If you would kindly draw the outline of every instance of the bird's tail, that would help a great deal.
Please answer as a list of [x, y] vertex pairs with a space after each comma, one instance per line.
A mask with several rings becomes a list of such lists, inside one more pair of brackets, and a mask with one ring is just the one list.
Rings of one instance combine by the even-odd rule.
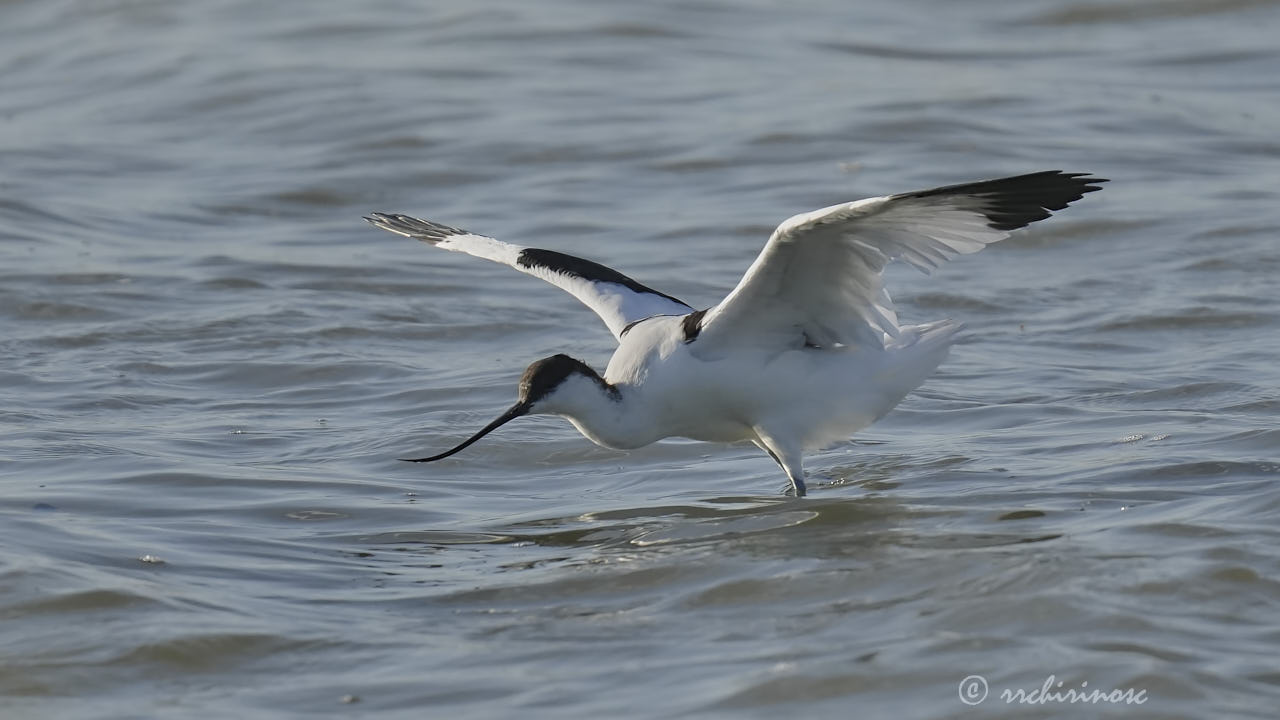
[[886, 344], [886, 350], [899, 350], [919, 345], [921, 350], [931, 347], [941, 346], [944, 351], [952, 344], [951, 339], [965, 327], [962, 322], [948, 319], [922, 324], [902, 327], [897, 337], [888, 338]]
[[945, 359], [956, 335], [964, 328], [963, 324], [952, 319], [903, 327], [899, 335], [886, 345], [885, 362], [875, 381], [884, 393], [882, 409], [877, 418], [898, 404], [905, 395], [925, 381]]

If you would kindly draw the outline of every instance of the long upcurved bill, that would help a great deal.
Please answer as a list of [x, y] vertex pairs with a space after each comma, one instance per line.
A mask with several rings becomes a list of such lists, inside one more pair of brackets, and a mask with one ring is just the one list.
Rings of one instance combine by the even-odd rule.
[[448, 457], [464, 449], [495, 429], [512, 420], [528, 413], [529, 407], [525, 402], [518, 402], [499, 417], [468, 439], [450, 450], [434, 456], [414, 459], [400, 459], [409, 462], [431, 462]]

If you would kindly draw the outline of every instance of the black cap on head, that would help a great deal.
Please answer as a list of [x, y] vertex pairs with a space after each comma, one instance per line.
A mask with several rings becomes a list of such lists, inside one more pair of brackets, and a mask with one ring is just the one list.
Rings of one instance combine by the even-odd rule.
[[531, 404], [541, 399], [553, 391], [570, 376], [576, 373], [595, 378], [599, 377], [591, 368], [581, 361], [564, 354], [558, 354], [534, 362], [527, 368], [520, 381], [518, 398], [522, 403]]
[[467, 440], [449, 450], [434, 456], [404, 460], [411, 462], [431, 462], [448, 457], [471, 445], [490, 432], [512, 420], [528, 414], [534, 404], [558, 388], [567, 378], [576, 373], [593, 379], [605, 389], [617, 393], [598, 374], [583, 362], [562, 353], [533, 362], [526, 370], [520, 381], [517, 403], [496, 419]]

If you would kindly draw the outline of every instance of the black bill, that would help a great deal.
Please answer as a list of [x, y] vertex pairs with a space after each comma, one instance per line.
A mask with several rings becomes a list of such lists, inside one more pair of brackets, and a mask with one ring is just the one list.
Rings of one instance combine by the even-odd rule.
[[450, 450], [434, 456], [414, 459], [400, 459], [409, 462], [431, 462], [448, 457], [466, 448], [487, 434], [506, 423], [528, 413], [528, 404], [522, 401], [514, 405], [499, 417], [468, 439]]

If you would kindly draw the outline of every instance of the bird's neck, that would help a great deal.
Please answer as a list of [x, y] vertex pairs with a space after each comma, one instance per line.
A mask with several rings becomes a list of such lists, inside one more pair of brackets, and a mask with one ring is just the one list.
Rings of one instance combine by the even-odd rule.
[[659, 438], [652, 436], [652, 423], [648, 423], [632, 392], [628, 388], [611, 385], [596, 376], [595, 378], [577, 377], [556, 393], [555, 404], [549, 411], [564, 416], [587, 438], [599, 445], [617, 449], [629, 449], [649, 444]]

